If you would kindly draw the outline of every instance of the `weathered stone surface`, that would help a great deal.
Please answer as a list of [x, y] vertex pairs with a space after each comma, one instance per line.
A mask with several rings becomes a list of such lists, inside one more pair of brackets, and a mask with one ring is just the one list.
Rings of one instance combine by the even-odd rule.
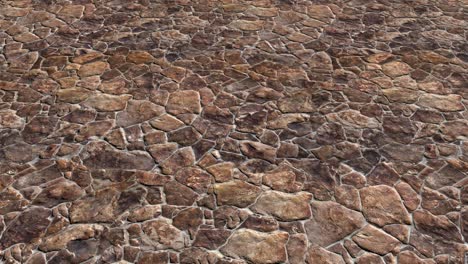
[[263, 214], [268, 214], [273, 216], [277, 218], [282, 221], [291, 221], [295, 220], [306, 219], [310, 217], [311, 211], [309, 206], [309, 202], [312, 197], [312, 195], [304, 192], [295, 194], [290, 194], [274, 191], [269, 191], [261, 194], [256, 201], [256, 203], [250, 208], [254, 211]]
[[360, 231], [352, 237], [353, 241], [363, 248], [372, 252], [382, 255], [386, 254], [394, 249], [399, 245], [399, 241], [395, 238], [376, 228], [371, 225], [367, 225]]
[[118, 168], [123, 169], [133, 169], [150, 170], [154, 165], [154, 161], [148, 153], [139, 151], [126, 152], [115, 149], [107, 143], [102, 141], [101, 142], [97, 142], [88, 143], [80, 154], [85, 165], [91, 168], [100, 169], [114, 169]]
[[49, 236], [40, 244], [39, 248], [45, 252], [59, 250], [65, 248], [70, 241], [79, 240], [85, 240], [93, 238], [98, 238], [104, 230], [104, 226], [96, 224], [78, 224], [74, 225], [71, 225], [62, 231], [51, 236]]
[[9, 223], [4, 232], [0, 241], [1, 249], [3, 250], [9, 247], [18, 243], [28, 243], [35, 244], [44, 234], [51, 221], [50, 222], [49, 218], [51, 214], [50, 210], [44, 208], [36, 207], [27, 210], [23, 212], [16, 218]]
[[252, 204], [260, 194], [261, 190], [260, 188], [251, 184], [236, 180], [227, 182], [214, 184], [214, 191], [216, 195], [217, 199], [217, 203], [220, 205], [232, 205], [242, 207], [246, 207]]
[[395, 223], [407, 224], [411, 223], [410, 215], [408, 213], [402, 203], [399, 195], [395, 189], [385, 185], [379, 185], [364, 188], [360, 190], [360, 195], [363, 209], [363, 213], [367, 220], [379, 226], [383, 226], [389, 224], [397, 224]]
[[309, 240], [312, 245], [327, 246], [337, 241], [342, 239], [365, 225], [365, 218], [359, 213], [333, 202], [327, 202], [311, 202], [312, 214], [312, 218], [304, 223], [304, 227], [306, 231]]
[[119, 111], [125, 109], [128, 101], [131, 97], [132, 96], [126, 95], [119, 95], [121, 96], [102, 94], [94, 94], [89, 97], [84, 103], [84, 105], [88, 106], [100, 111]]
[[309, 264], [315, 263], [320, 264], [333, 264], [331, 263], [343, 264], [345, 263], [342, 257], [339, 255], [329, 251], [321, 247], [315, 246], [311, 246], [307, 252], [306, 261]]
[[278, 263], [405, 263], [452, 264], [464, 262], [468, 236], [468, 134], [467, 111], [468, 55], [466, 45], [467, 24], [465, 1], [319, 1], [289, 0], [161, 1], [19, 0], [0, 3], [0, 263], [192, 263], [215, 264]]
[[160, 249], [164, 249], [168, 248], [178, 250], [176, 249], [181, 249], [185, 246], [187, 239], [186, 235], [181, 231], [170, 224], [168, 220], [164, 219], [155, 219], [157, 220], [150, 221], [143, 223], [142, 227], [142, 231], [147, 235], [150, 240], [148, 242], [153, 244], [156, 248]]
[[192, 113], [200, 113], [201, 109], [200, 100], [200, 96], [197, 91], [189, 90], [183, 91], [178, 91], [171, 94], [169, 98], [168, 102], [166, 106], [167, 112], [177, 115], [181, 114]]
[[116, 125], [124, 127], [144, 122], [158, 116], [164, 113], [164, 108], [160, 106], [147, 101], [139, 100], [130, 100], [125, 111], [118, 113], [116, 117]]
[[254, 231], [247, 229], [240, 229], [233, 233], [226, 244], [219, 250], [230, 257], [243, 258], [255, 263], [278, 263], [286, 260], [286, 253], [285, 246], [288, 239], [288, 234], [284, 232], [265, 233]]

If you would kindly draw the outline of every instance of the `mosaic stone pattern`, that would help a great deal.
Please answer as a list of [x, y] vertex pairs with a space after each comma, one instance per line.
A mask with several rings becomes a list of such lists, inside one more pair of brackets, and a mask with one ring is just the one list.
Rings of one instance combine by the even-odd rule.
[[240, 264], [244, 263], [339, 264], [463, 264], [468, 245], [468, 2], [464, 0], [251, 0], [0, 0], [0, 263], [149, 263]]

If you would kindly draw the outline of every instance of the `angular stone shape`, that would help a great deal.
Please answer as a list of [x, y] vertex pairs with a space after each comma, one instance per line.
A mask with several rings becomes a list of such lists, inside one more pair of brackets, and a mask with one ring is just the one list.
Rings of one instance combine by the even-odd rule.
[[250, 31], [257, 31], [262, 29], [264, 24], [264, 21], [260, 20], [253, 21], [243, 20], [237, 20], [231, 23], [232, 28], [233, 27], [241, 30]]
[[332, 72], [333, 70], [333, 66], [332, 61], [328, 53], [324, 52], [325, 51], [320, 51], [311, 56], [307, 61], [307, 65], [308, 64], [312, 71], [319, 72]]
[[39, 194], [33, 201], [34, 206], [35, 205], [47, 207], [52, 207], [61, 203], [75, 200], [81, 197], [85, 193], [75, 182], [71, 181], [61, 178], [60, 178], [46, 184], [43, 189]]
[[451, 121], [445, 122], [441, 125], [440, 130], [442, 133], [445, 139], [449, 141], [454, 141], [458, 139], [461, 140], [468, 137], [468, 120], [454, 120], [456, 121]]
[[164, 185], [164, 190], [166, 197], [167, 203], [171, 205], [181, 205], [190, 206], [194, 203], [198, 196], [194, 191], [187, 187], [177, 182], [171, 181]]
[[149, 251], [145, 252], [141, 252], [136, 263], [137, 264], [163, 264], [168, 263], [169, 259], [169, 253], [167, 252], [156, 252]]
[[327, 250], [321, 247], [315, 246], [311, 246], [308, 250], [307, 252], [306, 261], [308, 264], [346, 264], [341, 256], [337, 254]]
[[164, 113], [164, 108], [160, 106], [144, 100], [130, 100], [128, 102], [126, 110], [118, 113], [116, 117], [117, 126], [125, 127], [144, 122], [153, 118], [159, 116]]
[[39, 246], [40, 250], [47, 252], [52, 251], [56, 251], [65, 248], [70, 241], [79, 240], [85, 240], [93, 238], [98, 238], [104, 230], [104, 226], [97, 224], [77, 224], [75, 225], [71, 225], [67, 227], [63, 230], [50, 236], [46, 237], [43, 241]]
[[307, 12], [308, 16], [314, 19], [327, 23], [331, 23], [334, 19], [335, 17], [331, 9], [326, 5], [309, 5], [307, 8]]
[[255, 212], [262, 214], [266, 214], [271, 215], [282, 221], [290, 221], [306, 219], [311, 216], [311, 212], [309, 202], [313, 196], [311, 194], [304, 192], [294, 194], [290, 194], [274, 191], [268, 191], [263, 193], [262, 193], [255, 203], [251, 208]]
[[222, 162], [224, 163], [220, 163], [213, 165], [212, 165], [206, 168], [207, 171], [214, 176], [216, 182], [226, 182], [231, 180], [233, 176], [233, 172], [234, 164], [230, 162]]
[[93, 141], [86, 145], [80, 155], [82, 158], [84, 165], [94, 169], [124, 169], [151, 170], [155, 164], [154, 161], [147, 152], [137, 151], [123, 151], [115, 149], [108, 143], [101, 141]]
[[175, 130], [185, 125], [184, 124], [184, 123], [178, 119], [168, 114], [164, 114], [150, 121], [150, 123], [153, 127], [167, 132], [170, 131]]
[[244, 154], [250, 158], [257, 158], [266, 160], [271, 162], [275, 162], [274, 161], [276, 157], [276, 149], [263, 143], [250, 141], [244, 141], [246, 142], [241, 142], [240, 146], [241, 150]]
[[370, 118], [361, 114], [357, 111], [353, 110], [345, 110], [337, 113], [333, 113], [329, 114], [326, 115], [327, 119], [333, 122], [338, 122], [342, 124], [342, 125], [349, 126], [357, 128], [378, 128], [379, 126], [379, 122], [374, 118]]
[[173, 154], [177, 149], [177, 144], [175, 143], [168, 143], [166, 144], [155, 144], [148, 147], [147, 150], [155, 160], [155, 161], [160, 162], [164, 161], [166, 159], [171, 156], [172, 152]]
[[408, 145], [396, 143], [389, 143], [381, 148], [382, 154], [392, 160], [417, 163], [421, 161], [423, 157], [424, 153], [424, 146], [420, 145]]
[[360, 191], [361, 200], [363, 209], [363, 213], [367, 220], [379, 226], [383, 226], [389, 224], [410, 224], [411, 220], [410, 216], [403, 205], [400, 197], [394, 188], [384, 185], [379, 185], [362, 188]]
[[416, 210], [413, 215], [415, 225], [417, 229], [426, 234], [432, 237], [439, 238], [444, 240], [458, 243], [462, 243], [462, 238], [460, 233], [456, 225], [452, 222], [445, 216], [435, 216], [425, 210]]
[[90, 96], [91, 92], [91, 91], [88, 90], [83, 88], [71, 88], [67, 89], [60, 89], [57, 93], [58, 100], [63, 102], [70, 103], [74, 104], [79, 103], [85, 100]]
[[457, 111], [461, 111], [465, 109], [463, 103], [461, 102], [462, 98], [460, 95], [453, 94], [447, 95], [441, 95], [429, 94], [425, 93], [427, 94], [422, 94], [417, 104], [417, 105], [425, 107], [433, 108], [438, 110], [448, 112]]
[[13, 245], [20, 243], [27, 243], [25, 244], [33, 243], [37, 243], [44, 234], [51, 221], [49, 218], [51, 215], [51, 210], [39, 207], [34, 207], [22, 212], [18, 217], [17, 217], [9, 223], [2, 235], [0, 242], [0, 249], [3, 250]]
[[280, 232], [264, 233], [245, 229], [241, 229], [233, 233], [226, 244], [219, 250], [224, 254], [231, 257], [238, 258], [243, 258], [254, 263], [275, 263], [284, 262], [286, 259], [286, 253], [285, 246], [288, 239], [288, 234], [285, 232]]
[[312, 214], [312, 218], [303, 224], [309, 240], [312, 245], [327, 246], [344, 238], [365, 225], [365, 218], [358, 212], [349, 209], [334, 202], [329, 201], [325, 202], [311, 202]]
[[312, 112], [316, 111], [317, 107], [317, 106], [314, 102], [312, 97], [310, 94], [303, 92], [299, 92], [301, 93], [297, 93], [290, 95], [292, 96], [287, 96], [283, 98], [278, 101], [278, 107], [282, 112], [287, 113], [297, 113], [304, 112], [302, 113]]
[[427, 186], [433, 189], [438, 189], [446, 186], [450, 186], [454, 185], [463, 179], [467, 177], [467, 173], [460, 168], [458, 168], [450, 164], [447, 164], [439, 170], [430, 174], [429, 176], [425, 178], [425, 182]]
[[167, 112], [175, 115], [191, 113], [197, 114], [201, 112], [200, 96], [197, 91], [189, 90], [184, 90], [182, 91], [177, 91], [171, 94], [167, 103], [166, 108]]
[[299, 190], [301, 186], [296, 180], [296, 174], [291, 168], [287, 167], [280, 167], [276, 169], [263, 174], [262, 183], [276, 190], [288, 192], [294, 192]]
[[172, 79], [177, 82], [181, 82], [185, 77], [187, 70], [181, 67], [170, 67], [165, 69], [161, 72], [161, 73], [165, 76]]
[[9, 110], [4, 110], [0, 111], [0, 127], [5, 128], [15, 129], [19, 129], [23, 127], [25, 123], [24, 118], [23, 120], [20, 116], [16, 115], [15, 111]]
[[417, 91], [409, 89], [401, 88], [391, 88], [389, 89], [385, 89], [382, 91], [384, 95], [388, 98], [388, 100], [392, 102], [405, 103], [412, 103], [416, 102], [418, 98], [420, 93]]
[[262, 216], [250, 215], [244, 222], [241, 226], [241, 227], [262, 232], [270, 232], [278, 229], [278, 222], [273, 217], [269, 216]]
[[142, 224], [142, 231], [147, 235], [150, 240], [149, 243], [153, 245], [158, 249], [170, 249], [179, 250], [185, 247], [186, 243], [188, 239], [185, 233], [171, 225], [169, 221], [161, 218], [156, 220], [148, 221]]
[[164, 173], [169, 174], [173, 174], [183, 167], [188, 167], [192, 166], [195, 162], [195, 157], [193, 151], [191, 147], [187, 147], [179, 149], [177, 151], [168, 158], [162, 162], [160, 164]]
[[35, 116], [30, 122], [26, 124], [22, 133], [25, 142], [30, 143], [34, 143], [32, 144], [38, 143], [45, 138], [52, 134], [53, 131], [55, 131], [55, 127], [57, 123], [58, 119], [54, 117], [40, 116]]
[[81, 77], [86, 77], [96, 75], [100, 75], [104, 73], [108, 68], [109, 70], [109, 64], [106, 62], [101, 61], [97, 61], [95, 62], [89, 63], [82, 65], [78, 71], [78, 75]]
[[197, 233], [195, 239], [194, 243], [193, 241], [193, 246], [198, 247], [202, 247], [211, 250], [215, 250], [217, 249], [225, 243], [231, 234], [231, 231], [223, 229], [200, 229]]
[[397, 77], [403, 75], [409, 74], [412, 70], [412, 68], [407, 64], [403, 62], [396, 61], [392, 61], [383, 65], [382, 68], [383, 72], [391, 77]]
[[383, 163], [380, 163], [371, 171], [367, 177], [367, 180], [370, 185], [376, 185], [385, 184], [391, 186], [392, 186], [398, 181], [400, 177], [398, 173], [392, 168], [391, 164], [385, 162], [381, 162]]
[[176, 173], [175, 178], [177, 181], [191, 188], [197, 192], [201, 193], [206, 192], [211, 183], [211, 179], [212, 179], [210, 175], [204, 171], [195, 167], [190, 167], [188, 168], [183, 168]]
[[94, 94], [90, 96], [89, 97], [83, 104], [86, 106], [93, 108], [99, 111], [120, 111], [126, 108], [127, 102], [131, 99], [131, 95], [118, 95], [120, 96], [97, 93], [99, 94]]
[[187, 126], [174, 131], [172, 131], [168, 133], [167, 134], [168, 141], [175, 142], [179, 144], [181, 146], [187, 146], [195, 144], [197, 141], [201, 139], [202, 135], [196, 131], [193, 127], [189, 126]]
[[181, 211], [173, 218], [173, 222], [172, 224], [179, 229], [184, 230], [193, 230], [197, 228], [203, 223], [203, 213], [201, 209], [199, 208], [192, 208], [188, 208]]
[[214, 191], [216, 195], [218, 205], [231, 205], [241, 207], [246, 207], [252, 204], [260, 194], [261, 190], [260, 188], [254, 185], [238, 180], [235, 180], [227, 182], [214, 184]]
[[359, 196], [359, 192], [355, 187], [348, 185], [341, 185], [335, 188], [335, 198], [337, 202], [341, 204], [350, 209], [351, 209], [359, 211], [361, 210], [361, 204]]
[[396, 249], [401, 243], [395, 238], [380, 230], [376, 228], [371, 225], [367, 225], [355, 235], [351, 239], [361, 247], [369, 251], [382, 255], [386, 254]]
[[149, 53], [146, 51], [130, 51], [130, 52], [127, 57], [127, 60], [130, 62], [137, 64], [141, 64], [150, 63], [154, 61], [154, 57]]

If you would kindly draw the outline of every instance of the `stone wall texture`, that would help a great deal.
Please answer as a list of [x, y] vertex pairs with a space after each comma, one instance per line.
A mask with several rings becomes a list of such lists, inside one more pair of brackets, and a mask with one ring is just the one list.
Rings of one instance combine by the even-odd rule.
[[468, 1], [464, 0], [31, 0], [0, 0], [0, 263], [131, 263], [240, 264], [244, 263], [339, 264], [464, 264], [468, 253]]

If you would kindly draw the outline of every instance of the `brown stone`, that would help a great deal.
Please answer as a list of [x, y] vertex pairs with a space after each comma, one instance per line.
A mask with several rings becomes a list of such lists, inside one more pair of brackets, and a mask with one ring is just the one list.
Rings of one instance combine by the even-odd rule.
[[189, 167], [195, 163], [195, 157], [193, 151], [190, 147], [187, 147], [179, 149], [175, 152], [168, 158], [162, 162], [160, 164], [162, 168], [164, 173], [171, 174], [175, 173], [177, 171], [181, 168], [185, 167]]
[[360, 194], [363, 208], [363, 213], [367, 220], [380, 226], [399, 223], [404, 224], [410, 224], [411, 222], [410, 216], [404, 207], [398, 194], [393, 188], [385, 185], [378, 185], [364, 188], [360, 190]]
[[457, 226], [450, 221], [446, 216], [437, 216], [433, 215], [427, 211], [423, 210], [416, 210], [413, 215], [416, 228], [422, 232], [436, 238], [440, 238], [449, 241], [457, 242], [461, 243], [462, 239], [461, 235], [458, 230]]
[[200, 229], [197, 233], [195, 239], [194, 243], [193, 241], [193, 246], [197, 247], [201, 247], [212, 250], [216, 250], [217, 249], [225, 243], [231, 234], [231, 231], [226, 230], [222, 229]]
[[197, 198], [198, 196], [196, 193], [189, 188], [181, 184], [176, 182], [171, 181], [164, 185], [164, 190], [168, 204], [177, 205], [184, 205], [189, 206], [193, 204]]
[[417, 104], [420, 106], [432, 108], [442, 111], [450, 112], [453, 111], [460, 111], [464, 109], [464, 105], [461, 101], [462, 97], [459, 95], [452, 94], [448, 95], [422, 94]]
[[21, 117], [17, 116], [15, 112], [11, 110], [3, 110], [1, 111], [0, 112], [0, 126], [4, 128], [17, 129], [22, 128], [25, 122]]
[[262, 143], [258, 142], [247, 141], [241, 143], [241, 151], [247, 156], [251, 158], [258, 158], [266, 160], [272, 162], [275, 160], [276, 156], [276, 149], [272, 147]]
[[65, 248], [70, 241], [79, 240], [85, 240], [93, 238], [98, 238], [104, 230], [104, 226], [97, 224], [78, 224], [74, 225], [70, 225], [63, 230], [51, 236], [47, 236], [40, 245], [39, 248], [43, 251], [54, 251], [59, 250]]
[[240, 207], [246, 207], [252, 204], [256, 199], [262, 190], [258, 187], [239, 180], [234, 180], [227, 182], [214, 184], [214, 191], [216, 195], [218, 205], [232, 205]]
[[15, 244], [20, 243], [37, 243], [44, 234], [51, 221], [48, 217], [52, 214], [49, 209], [38, 207], [34, 207], [22, 212], [19, 216], [10, 222], [3, 233], [2, 237], [0, 240], [1, 249], [3, 250]]
[[104, 73], [109, 67], [109, 64], [105, 62], [101, 61], [98, 61], [86, 64], [85, 64], [79, 68], [78, 75], [81, 77], [86, 77], [96, 75], [100, 75]]
[[382, 68], [383, 72], [391, 77], [395, 77], [408, 74], [412, 71], [411, 67], [407, 64], [403, 62], [396, 61], [392, 61], [383, 65]]
[[311, 210], [310, 212], [309, 202], [313, 195], [303, 192], [295, 194], [290, 194], [274, 191], [268, 191], [261, 194], [258, 198], [256, 202], [251, 208], [254, 212], [262, 214], [268, 214], [273, 216], [277, 218], [282, 221], [291, 221], [305, 219], [311, 217]]
[[84, 103], [85, 106], [91, 107], [99, 111], [119, 111], [125, 109], [128, 101], [130, 100], [131, 96], [129, 95], [122, 95], [118, 96], [114, 95], [100, 94], [94, 94], [90, 96], [89, 97]]
[[91, 95], [91, 91], [81, 88], [71, 88], [67, 89], [61, 89], [57, 92], [58, 100], [63, 102], [75, 104], [75, 103], [79, 103], [85, 100]]
[[363, 248], [372, 252], [382, 255], [386, 254], [396, 249], [396, 247], [400, 244], [398, 240], [389, 235], [382, 231], [370, 225], [367, 225], [360, 231], [352, 237], [353, 241]]
[[167, 102], [166, 108], [169, 113], [177, 115], [181, 114], [192, 113], [200, 113], [201, 109], [200, 100], [200, 96], [197, 91], [189, 90], [179, 91], [172, 93], [169, 97], [168, 104]]
[[309, 264], [315, 263], [320, 264], [332, 264], [336, 263], [339, 264], [343, 264], [345, 263], [342, 257], [339, 255], [329, 251], [321, 247], [317, 246], [312, 246], [307, 250], [306, 262]]
[[219, 250], [228, 256], [239, 258], [244, 258], [254, 263], [276, 263], [285, 261], [287, 256], [285, 246], [288, 239], [288, 234], [284, 232], [263, 233], [246, 229], [240, 229], [233, 233], [226, 244]]
[[130, 51], [130, 52], [127, 57], [127, 60], [136, 64], [141, 64], [150, 63], [154, 61], [154, 57], [152, 55], [145, 51]]
[[342, 239], [365, 225], [365, 218], [359, 213], [333, 202], [328, 201], [326, 202], [311, 202], [312, 214], [312, 218], [304, 223], [304, 227], [306, 231], [309, 240], [311, 244], [315, 244], [321, 246], [327, 246]]
[[126, 110], [118, 113], [116, 117], [116, 122], [118, 126], [126, 127], [132, 125], [144, 122], [155, 117], [159, 116], [164, 113], [164, 108], [158, 105], [152, 103], [148, 101], [140, 100], [130, 100], [128, 102]]
[[177, 250], [182, 249], [186, 245], [187, 237], [183, 232], [171, 225], [169, 221], [165, 219], [161, 218], [156, 220], [148, 221], [142, 224], [142, 231], [147, 235], [150, 240], [148, 242], [158, 249], [173, 249]]

